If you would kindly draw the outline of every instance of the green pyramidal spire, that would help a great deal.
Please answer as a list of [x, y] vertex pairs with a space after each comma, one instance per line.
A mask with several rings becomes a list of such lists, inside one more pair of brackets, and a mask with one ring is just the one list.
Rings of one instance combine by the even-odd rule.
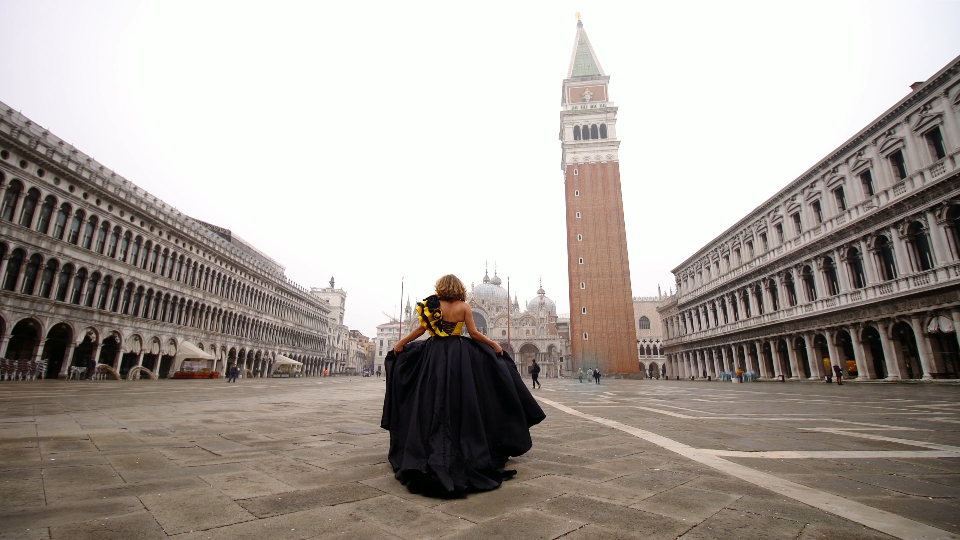
[[584, 29], [582, 22], [578, 20], [576, 39], [574, 47], [574, 53], [568, 74], [568, 78], [578, 77], [603, 76], [604, 74]]

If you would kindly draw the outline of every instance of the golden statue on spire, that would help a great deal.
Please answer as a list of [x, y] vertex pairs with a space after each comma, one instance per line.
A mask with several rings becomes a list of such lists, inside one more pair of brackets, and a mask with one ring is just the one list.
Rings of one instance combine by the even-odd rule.
[[581, 17], [580, 12], [576, 12], [575, 15], [576, 18], [579, 22], [581, 19]]

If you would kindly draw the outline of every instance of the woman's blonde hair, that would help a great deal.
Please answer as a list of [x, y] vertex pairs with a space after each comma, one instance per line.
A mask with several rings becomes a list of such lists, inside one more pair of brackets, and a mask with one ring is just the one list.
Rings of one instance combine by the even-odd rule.
[[435, 285], [437, 295], [440, 300], [449, 301], [466, 301], [466, 291], [465, 286], [461, 280], [451, 273], [438, 279]]

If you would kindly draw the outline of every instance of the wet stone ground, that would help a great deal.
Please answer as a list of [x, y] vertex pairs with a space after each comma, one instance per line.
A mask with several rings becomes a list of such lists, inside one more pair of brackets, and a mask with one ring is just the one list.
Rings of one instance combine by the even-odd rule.
[[520, 472], [496, 491], [449, 500], [411, 494], [394, 479], [386, 459], [388, 435], [379, 428], [384, 382], [373, 378], [346, 377], [290, 380], [254, 379], [231, 384], [220, 381], [33, 381], [0, 383], [0, 539], [133, 539], [508, 538], [528, 539], [703, 538], [960, 538], [960, 385], [851, 383], [841, 386], [807, 382], [734, 384], [715, 382], [602, 380], [602, 384], [548, 378], [537, 392], [548, 419], [533, 429], [534, 450], [509, 464]]

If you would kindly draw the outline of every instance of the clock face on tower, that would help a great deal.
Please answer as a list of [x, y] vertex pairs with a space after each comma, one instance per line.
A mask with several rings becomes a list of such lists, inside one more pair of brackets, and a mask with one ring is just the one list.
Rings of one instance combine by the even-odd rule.
[[593, 97], [593, 93], [588, 89], [581, 94], [582, 101], [585, 102], [589, 102], [591, 101]]

